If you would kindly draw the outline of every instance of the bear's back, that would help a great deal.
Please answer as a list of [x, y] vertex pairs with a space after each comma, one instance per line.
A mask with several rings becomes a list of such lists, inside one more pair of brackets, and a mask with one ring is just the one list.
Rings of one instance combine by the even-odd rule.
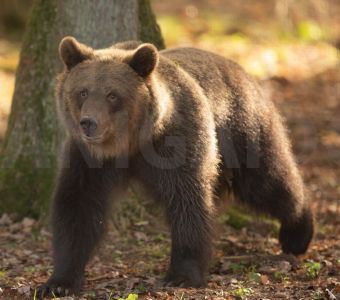
[[215, 117], [215, 121], [217, 126], [225, 124], [226, 121], [231, 119], [236, 112], [242, 110], [255, 113], [260, 113], [266, 105], [266, 101], [261, 96], [260, 88], [254, 79], [253, 79], [237, 64], [219, 55], [206, 51], [194, 48], [173, 48], [175, 49], [164, 50], [159, 53], [164, 57], [172, 61], [190, 75], [201, 87], [204, 93], [207, 97], [209, 101], [211, 109]]

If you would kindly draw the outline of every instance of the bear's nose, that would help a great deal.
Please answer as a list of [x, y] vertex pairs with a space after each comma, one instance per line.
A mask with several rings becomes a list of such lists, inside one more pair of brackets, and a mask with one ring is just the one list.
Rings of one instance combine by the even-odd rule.
[[81, 119], [80, 124], [85, 135], [89, 137], [92, 136], [95, 131], [97, 127], [97, 123], [95, 119], [89, 117], [85, 117]]

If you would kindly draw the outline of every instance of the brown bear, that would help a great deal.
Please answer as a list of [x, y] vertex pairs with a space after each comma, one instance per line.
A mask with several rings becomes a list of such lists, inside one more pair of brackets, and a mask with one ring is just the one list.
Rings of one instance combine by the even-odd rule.
[[236, 64], [218, 55], [193, 48], [181, 48], [159, 51], [151, 44], [136, 42], [119, 43], [107, 49], [95, 50], [80, 43], [71, 37], [65, 37], [60, 44], [60, 56], [66, 67], [59, 77], [57, 88], [57, 104], [60, 116], [68, 134], [52, 207], [54, 270], [48, 282], [38, 289], [38, 297], [51, 294], [60, 295], [80, 292], [84, 277], [84, 268], [104, 231], [111, 199], [133, 179], [141, 182], [164, 207], [171, 232], [171, 258], [164, 284], [172, 286], [198, 287], [203, 286], [212, 251], [212, 235], [216, 201], [229, 188], [237, 198], [260, 212], [266, 213], [278, 219], [281, 224], [279, 238], [283, 252], [298, 255], [306, 251], [313, 234], [313, 217], [305, 193], [304, 186], [292, 154], [282, 121], [272, 102], [266, 98], [257, 83]]

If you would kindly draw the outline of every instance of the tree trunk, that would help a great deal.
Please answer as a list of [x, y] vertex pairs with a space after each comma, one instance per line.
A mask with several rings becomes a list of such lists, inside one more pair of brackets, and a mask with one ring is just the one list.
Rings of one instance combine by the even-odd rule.
[[62, 66], [58, 56], [58, 43], [63, 36], [72, 35], [82, 42], [96, 48], [105, 48], [118, 41], [138, 39], [147, 42], [152, 42], [160, 48], [164, 47], [160, 31], [150, 7], [149, 0], [103, 0], [99, 1], [91, 0], [35, 0], [32, 12], [22, 47], [19, 65], [16, 76], [16, 84], [8, 126], [0, 159], [0, 213], [7, 212], [15, 212], [22, 216], [30, 216], [37, 217], [42, 216], [46, 213], [55, 175], [59, 149], [63, 134], [57, 121], [54, 100], [54, 93], [55, 75], [60, 71]]

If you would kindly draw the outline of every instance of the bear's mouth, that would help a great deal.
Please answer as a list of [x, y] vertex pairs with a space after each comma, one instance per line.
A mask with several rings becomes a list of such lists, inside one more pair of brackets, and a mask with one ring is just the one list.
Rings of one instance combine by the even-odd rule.
[[104, 143], [107, 138], [108, 130], [104, 130], [102, 133], [94, 136], [87, 136], [87, 135], [83, 133], [81, 134], [81, 138], [85, 143], [90, 144], [96, 144], [96, 145]]
[[89, 137], [85, 135], [82, 135], [82, 140], [87, 143], [90, 144], [101, 144], [104, 140], [104, 135], [92, 137]]

